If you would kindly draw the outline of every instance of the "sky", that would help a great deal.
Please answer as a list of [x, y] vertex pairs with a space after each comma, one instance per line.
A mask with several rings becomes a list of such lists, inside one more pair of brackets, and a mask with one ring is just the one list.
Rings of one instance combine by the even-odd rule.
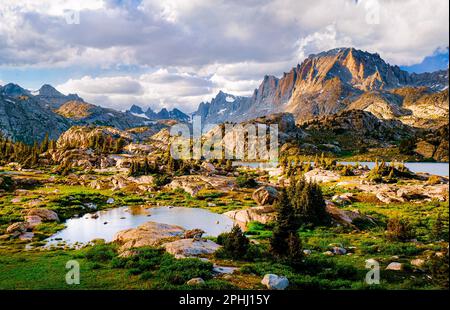
[[88, 102], [125, 111], [133, 104], [158, 110], [165, 107], [170, 109], [176, 107], [186, 112], [193, 112], [201, 101], [210, 101], [220, 90], [236, 95], [251, 95], [266, 74], [280, 76], [302, 61], [310, 54], [338, 47], [352, 47], [380, 54], [383, 59], [408, 70], [420, 72], [448, 66], [449, 26], [449, 0], [190, 0], [0, 0], [0, 85], [12, 82], [29, 89], [37, 89], [43, 84], [51, 84], [64, 93], [77, 93]]

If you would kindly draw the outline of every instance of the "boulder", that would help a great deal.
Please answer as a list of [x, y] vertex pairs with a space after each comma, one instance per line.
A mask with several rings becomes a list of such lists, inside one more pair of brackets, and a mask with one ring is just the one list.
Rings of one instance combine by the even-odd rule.
[[232, 274], [237, 270], [240, 268], [234, 267], [222, 266], [214, 265], [213, 268], [213, 272], [217, 274], [228, 274], [228, 275]]
[[55, 221], [59, 222], [59, 218], [56, 212], [55, 212], [51, 210], [40, 208], [42, 209], [32, 209], [27, 212], [27, 216], [37, 216], [41, 218], [43, 222], [50, 221]]
[[386, 270], [390, 270], [399, 271], [403, 270], [403, 264], [398, 262], [391, 262], [386, 268]]
[[163, 242], [168, 240], [172, 238], [182, 236], [184, 232], [183, 228], [179, 226], [160, 223], [152, 222], [151, 221], [143, 224], [136, 228], [124, 230], [117, 233], [114, 238], [113, 241], [121, 245], [121, 251], [127, 250], [132, 248], [148, 246], [155, 246], [159, 245]]
[[332, 252], [333, 250], [333, 254], [338, 255], [344, 255], [348, 252], [347, 251], [345, 248], [341, 247], [333, 247]]
[[423, 267], [424, 263], [425, 265], [425, 260], [419, 258], [411, 260], [411, 265], [418, 267]]
[[29, 223], [27, 222], [16, 222], [7, 227], [6, 232], [6, 233], [10, 234], [19, 233], [19, 234], [24, 233], [29, 229], [30, 229]]
[[42, 223], [42, 218], [40, 216], [34, 215], [29, 215], [31, 216], [26, 216], [24, 217], [25, 221], [26, 222], [28, 223], [30, 228], [33, 228], [38, 225]]
[[197, 240], [192, 238], [190, 239], [182, 239], [167, 243], [163, 244], [163, 248], [164, 247], [168, 253], [173, 254], [176, 258], [191, 257], [196, 257], [201, 256], [210, 255], [217, 251], [221, 246], [210, 240]]
[[205, 282], [202, 278], [198, 277], [199, 278], [194, 278], [189, 280], [189, 281], [186, 282], [187, 285], [192, 286], [202, 285], [206, 283]]
[[341, 225], [352, 226], [353, 226], [353, 221], [356, 219], [360, 219], [371, 222], [375, 224], [375, 222], [373, 218], [361, 214], [357, 211], [344, 210], [340, 209], [331, 202], [330, 201], [326, 201], [326, 210], [333, 220], [335, 222]]
[[283, 290], [289, 286], [289, 282], [287, 278], [273, 274], [266, 274], [262, 280], [261, 283], [271, 290]]
[[214, 165], [208, 162], [204, 162], [201, 164], [201, 168], [202, 168], [207, 171], [211, 173], [216, 171], [216, 169]]
[[201, 239], [202, 235], [206, 232], [200, 229], [191, 229], [193, 230], [189, 230], [185, 231], [184, 236], [184, 238], [188, 239], [191, 238], [198, 240]]
[[32, 232], [25, 232], [19, 235], [19, 240], [26, 241], [32, 240], [33, 236], [34, 238], [34, 233]]
[[335, 195], [332, 197], [332, 201], [338, 204], [342, 204], [340, 205], [347, 204], [351, 204], [352, 202], [353, 193], [342, 193], [344, 194]]
[[255, 190], [253, 194], [252, 193], [252, 197], [257, 204], [261, 206], [271, 204], [277, 199], [278, 195], [278, 191], [274, 188], [270, 186], [262, 186]]
[[257, 221], [263, 224], [266, 224], [272, 221], [274, 221], [276, 216], [275, 209], [273, 206], [260, 206], [258, 207], [254, 207], [242, 210], [229, 211], [223, 214], [230, 218], [242, 224], [246, 224], [252, 221]]

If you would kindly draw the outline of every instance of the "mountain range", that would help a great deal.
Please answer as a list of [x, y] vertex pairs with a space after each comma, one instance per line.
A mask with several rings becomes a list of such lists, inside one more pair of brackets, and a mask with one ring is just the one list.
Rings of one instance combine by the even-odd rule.
[[140, 107], [136, 105], [132, 105], [130, 109], [126, 111], [132, 115], [151, 120], [160, 120], [173, 119], [182, 122], [190, 122], [190, 116], [175, 108], [173, 110], [169, 111], [165, 108], [162, 109], [157, 113], [150, 108], [145, 111]]
[[[210, 102], [202, 102], [194, 114], [201, 116], [205, 123], [240, 122], [260, 116], [281, 112], [292, 112], [298, 124], [318, 116], [334, 114], [340, 111], [355, 108], [360, 108], [371, 112], [382, 118], [389, 118], [401, 116], [412, 125], [426, 126], [430, 125], [423, 118], [437, 118], [441, 120], [448, 115], [448, 69], [429, 73], [411, 74], [387, 63], [377, 54], [370, 53], [352, 48], [339, 48], [311, 55], [302, 62], [280, 78], [270, 75], [266, 75], [260, 85], [250, 97], [238, 97], [221, 92]], [[415, 102], [433, 102], [432, 108], [425, 117], [423, 108], [415, 108]]]
[[47, 133], [51, 139], [57, 139], [61, 134], [72, 126], [77, 125], [99, 125], [112, 126], [121, 129], [145, 125], [149, 122], [131, 114], [101, 107], [86, 102], [76, 94], [63, 95], [53, 87], [49, 85], [44, 85], [37, 91], [30, 91], [23, 88], [16, 84], [10, 83], [0, 88], [0, 132], [4, 135], [10, 138], [28, 143], [42, 140]]
[[267, 74], [251, 97], [237, 96], [220, 91], [210, 102], [202, 102], [191, 116], [175, 108], [170, 111], [164, 108], [157, 112], [149, 108], [145, 111], [140, 107], [134, 104], [126, 113], [102, 107], [86, 102], [76, 94], [64, 95], [49, 84], [43, 85], [38, 91], [30, 91], [11, 83], [0, 87], [0, 132], [7, 137], [29, 143], [43, 139], [47, 133], [52, 138], [57, 138], [62, 132], [75, 125], [97, 125], [110, 126], [122, 129], [150, 125], [161, 120], [173, 119], [179, 122], [189, 122], [192, 116], [201, 116], [203, 123], [242, 122], [277, 113], [291, 113], [296, 123], [300, 125], [313, 119], [351, 110], [361, 110], [373, 114], [376, 118], [386, 120], [396, 120], [408, 126], [420, 128], [437, 128], [448, 123], [448, 69], [434, 72], [417, 74], [408, 72], [386, 63], [379, 55], [351, 48], [338, 48], [310, 56], [279, 78]]

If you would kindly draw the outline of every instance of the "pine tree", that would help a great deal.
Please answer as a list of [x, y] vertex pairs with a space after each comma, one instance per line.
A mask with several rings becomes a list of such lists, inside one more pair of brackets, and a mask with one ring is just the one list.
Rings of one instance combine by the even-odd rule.
[[49, 147], [49, 136], [47, 132], [45, 136], [45, 137], [41, 144], [40, 151], [41, 154], [47, 151]]
[[283, 189], [280, 194], [279, 198], [275, 204], [275, 209], [277, 210], [277, 214], [276, 221], [271, 240], [270, 239], [271, 252], [275, 255], [279, 257], [285, 257], [289, 252], [289, 248], [288, 239], [291, 233], [296, 233], [297, 227], [295, 220], [295, 215], [287, 193], [285, 189]]

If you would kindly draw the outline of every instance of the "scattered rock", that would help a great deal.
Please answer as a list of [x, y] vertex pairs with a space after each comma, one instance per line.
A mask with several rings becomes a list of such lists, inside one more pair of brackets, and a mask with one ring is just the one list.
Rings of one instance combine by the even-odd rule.
[[332, 197], [332, 201], [338, 204], [342, 204], [340, 205], [347, 204], [351, 204], [352, 202], [353, 193], [342, 193], [344, 194], [335, 195]]
[[322, 253], [325, 255], [328, 256], [332, 256], [335, 254], [331, 251], [326, 251]]
[[33, 228], [42, 223], [42, 218], [40, 216], [34, 215], [29, 215], [31, 216], [26, 216], [24, 217], [25, 221], [26, 222], [28, 223], [30, 228]]
[[28, 222], [16, 222], [7, 227], [6, 232], [9, 234], [19, 233], [23, 233], [27, 231], [30, 227]]
[[422, 267], [425, 263], [426, 262], [422, 259], [419, 258], [411, 260], [411, 265], [418, 267]]
[[201, 285], [205, 284], [205, 282], [202, 278], [198, 277], [199, 278], [194, 278], [189, 280], [186, 284], [190, 286], [194, 286]]
[[106, 202], [108, 204], [112, 204], [116, 201], [112, 198], [108, 198]]
[[234, 267], [230, 267], [214, 265], [213, 268], [213, 272], [219, 274], [228, 274], [228, 275], [232, 274], [237, 270], [240, 268]]
[[339, 255], [344, 255], [348, 252], [347, 251], [345, 248], [341, 247], [333, 247], [332, 252], [334, 253], [332, 254]]
[[389, 264], [386, 268], [386, 270], [392, 270], [399, 271], [403, 270], [403, 264], [398, 262], [393, 262]]
[[325, 170], [320, 168], [316, 168], [304, 174], [304, 178], [309, 182], [315, 182], [319, 183], [320, 182], [324, 183], [329, 182], [334, 182], [339, 180], [341, 176], [337, 173], [333, 171]]
[[202, 168], [207, 171], [211, 173], [215, 172], [216, 170], [215, 166], [212, 164], [208, 162], [204, 162], [201, 164], [201, 168]]
[[311, 254], [311, 250], [305, 249], [304, 251], [303, 249], [303, 254], [306, 255], [310, 255]]
[[33, 236], [34, 238], [34, 233], [32, 232], [26, 232], [24, 233], [23, 233], [19, 235], [19, 239], [24, 241], [28, 240], [32, 240]]
[[92, 210], [97, 210], [97, 205], [93, 203], [85, 203], [84, 206], [89, 209]]
[[368, 216], [363, 215], [356, 211], [344, 210], [340, 209], [333, 203], [329, 201], [326, 201], [326, 210], [327, 212], [336, 223], [343, 225], [353, 226], [353, 221], [356, 220], [363, 220], [368, 221], [374, 224], [375, 224], [375, 220], [372, 218]]
[[221, 246], [210, 240], [197, 240], [190, 238], [192, 239], [182, 239], [167, 243], [163, 244], [163, 248], [164, 247], [168, 253], [173, 254], [176, 258], [191, 257], [195, 257], [213, 254], [213, 253], [217, 251]]
[[267, 287], [268, 289], [275, 290], [283, 290], [289, 286], [289, 282], [287, 278], [285, 277], [281, 277], [274, 274], [266, 274], [262, 280], [261, 283]]
[[252, 195], [252, 197], [256, 203], [260, 206], [268, 205], [273, 204], [273, 202], [277, 199], [278, 195], [278, 191], [274, 188], [270, 186], [263, 186], [256, 189]]

